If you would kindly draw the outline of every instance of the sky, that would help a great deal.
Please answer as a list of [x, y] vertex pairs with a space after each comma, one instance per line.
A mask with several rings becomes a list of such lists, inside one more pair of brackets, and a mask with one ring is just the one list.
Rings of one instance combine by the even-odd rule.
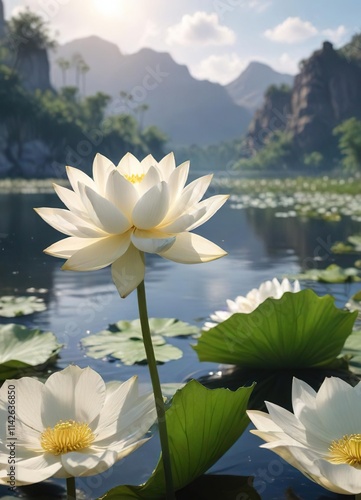
[[361, 31], [361, 0], [165, 0], [3, 0], [6, 19], [27, 6], [47, 20], [60, 44], [78, 38], [95, 35], [115, 43], [124, 54], [134, 53], [145, 46], [161, 52], [168, 52], [177, 63], [185, 64], [195, 78], [226, 84], [238, 77], [251, 61], [265, 62], [279, 72], [295, 74], [300, 60], [307, 57], [327, 39], [337, 47], [342, 46], [356, 33]]

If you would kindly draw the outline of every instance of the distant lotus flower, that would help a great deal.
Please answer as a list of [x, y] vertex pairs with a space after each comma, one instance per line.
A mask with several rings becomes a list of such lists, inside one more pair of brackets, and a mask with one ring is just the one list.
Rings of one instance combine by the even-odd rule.
[[37, 209], [38, 214], [49, 224], [69, 237], [49, 246], [44, 252], [57, 257], [68, 259], [63, 266], [64, 270], [87, 271], [100, 269], [112, 264], [113, 279], [122, 297], [126, 296], [144, 280], [144, 265], [143, 252], [154, 253], [172, 261], [189, 264], [207, 262], [224, 256], [225, 252], [218, 246], [203, 237], [189, 232], [207, 221], [225, 202], [228, 197], [220, 194], [200, 202], [213, 177], [209, 175], [197, 179], [185, 187], [189, 169], [189, 161], [177, 167], [172, 152], [158, 162], [150, 155], [140, 162], [131, 154], [127, 153], [116, 167], [104, 156], [97, 154], [93, 164], [93, 180], [80, 170], [67, 166], [67, 172], [73, 191], [60, 186], [54, 185], [57, 194], [69, 210], [49, 208]]
[[326, 379], [317, 393], [303, 381], [294, 378], [292, 396], [294, 414], [272, 403], [266, 403], [269, 414], [258, 411], [247, 411], [248, 415], [258, 430], [250, 431], [268, 442], [261, 447], [272, 450], [293, 466], [301, 471], [305, 476], [331, 491], [342, 494], [359, 494], [361, 490], [361, 381], [355, 388], [340, 379], [332, 377]]
[[226, 320], [235, 313], [250, 313], [258, 307], [263, 302], [268, 298], [280, 299], [285, 292], [291, 292], [295, 293], [300, 291], [300, 285], [297, 279], [293, 284], [287, 279], [283, 279], [281, 283], [275, 278], [271, 281], [267, 281], [261, 284], [259, 288], [252, 289], [246, 296], [237, 296], [234, 301], [228, 299], [227, 302], [228, 310], [221, 311], [216, 311], [209, 316], [214, 322], [205, 322], [203, 329], [207, 330]]
[[[76, 366], [70, 366], [60, 372], [52, 374], [45, 383], [27, 377], [16, 380], [8, 380], [0, 390], [0, 484], [7, 484], [12, 451], [16, 459], [15, 476], [17, 485], [25, 485], [43, 481], [53, 476], [64, 478], [94, 475], [103, 472], [144, 443], [147, 439], [141, 439], [155, 421], [156, 415], [153, 394], [138, 396], [137, 378], [133, 377], [124, 383], [114, 382], [106, 385], [100, 375], [90, 368], [81, 369]], [[14, 409], [8, 409], [13, 400]], [[13, 414], [15, 423], [11, 423]]]

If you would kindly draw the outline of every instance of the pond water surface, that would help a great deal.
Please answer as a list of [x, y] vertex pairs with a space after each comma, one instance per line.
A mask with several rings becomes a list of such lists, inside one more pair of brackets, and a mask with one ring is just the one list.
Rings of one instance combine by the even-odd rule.
[[[265, 280], [294, 273], [313, 266], [323, 268], [334, 262], [344, 266], [352, 265], [358, 256], [332, 255], [329, 247], [336, 241], [345, 240], [349, 235], [359, 232], [359, 223], [346, 218], [339, 222], [297, 218], [274, 218], [275, 209], [256, 209], [235, 210], [226, 205], [209, 222], [197, 229], [198, 233], [209, 238], [228, 252], [227, 256], [217, 261], [201, 265], [181, 265], [147, 254], [146, 287], [150, 317], [173, 317], [200, 326], [212, 311], [224, 308], [226, 299], [245, 294]], [[0, 196], [0, 295], [16, 293], [22, 295], [30, 288], [49, 290], [44, 295], [48, 308], [45, 312], [15, 319], [19, 323], [53, 332], [64, 346], [57, 364], [60, 369], [73, 362], [82, 367], [90, 366], [100, 372], [105, 380], [124, 380], [137, 373], [143, 388], [150, 389], [147, 366], [125, 366], [120, 363], [88, 358], [79, 345], [80, 339], [90, 333], [95, 333], [120, 320], [129, 320], [137, 318], [136, 292], [125, 299], [120, 299], [112, 282], [109, 268], [91, 273], [64, 272], [60, 270], [62, 260], [45, 255], [42, 250], [61, 238], [60, 234], [43, 222], [31, 208], [43, 206], [61, 206], [56, 196], [46, 194], [28, 195], [10, 194]], [[315, 485], [274, 454], [258, 447], [261, 441], [247, 430], [239, 440], [211, 470], [213, 473], [254, 476], [254, 486], [264, 500], [286, 499], [323, 500], [344, 497], [330, 493]], [[95, 499], [117, 484], [139, 484], [147, 479], [156, 464], [159, 452], [158, 437], [154, 436], [148, 443], [104, 474], [77, 481], [77, 486], [86, 492], [88, 499]], [[161, 383], [180, 382], [225, 369], [213, 363], [200, 363], [190, 345], [193, 339], [170, 339], [170, 343], [179, 346], [184, 352], [184, 358], [159, 366]], [[311, 282], [307, 284], [319, 294], [334, 293], [338, 306], [343, 306], [349, 297], [361, 288], [358, 284], [329, 285]], [[8, 494], [4, 487], [0, 492], [0, 498]]]

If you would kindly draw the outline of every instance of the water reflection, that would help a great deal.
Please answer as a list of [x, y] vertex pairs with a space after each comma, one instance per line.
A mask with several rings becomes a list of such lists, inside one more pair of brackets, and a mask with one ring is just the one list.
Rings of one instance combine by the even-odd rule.
[[[248, 209], [243, 211], [231, 209], [226, 205], [206, 224], [196, 231], [214, 242], [230, 253], [227, 257], [205, 265], [179, 265], [154, 256], [147, 256], [146, 284], [150, 317], [173, 317], [200, 325], [211, 312], [224, 308], [226, 299], [245, 294], [265, 280], [297, 272], [307, 262], [314, 262], [315, 250], [321, 237], [327, 243], [342, 240], [358, 230], [357, 223], [349, 220], [341, 223], [331, 223], [317, 220], [275, 219], [271, 210]], [[23, 293], [30, 287], [49, 289], [45, 296], [48, 306], [47, 311], [29, 317], [17, 318], [17, 322], [54, 332], [65, 346], [57, 366], [64, 367], [73, 361], [83, 367], [89, 365], [100, 372], [105, 380], [127, 378], [135, 374], [139, 376], [142, 388], [150, 389], [147, 367], [139, 366], [126, 367], [117, 362], [112, 363], [87, 358], [78, 341], [87, 334], [96, 332], [121, 319], [133, 319], [137, 317], [136, 294], [132, 294], [125, 300], [120, 300], [112, 283], [109, 268], [91, 273], [62, 272], [60, 268], [63, 261], [43, 254], [43, 249], [59, 239], [59, 234], [39, 218], [31, 208], [38, 206], [62, 206], [55, 195], [0, 195], [0, 294]], [[211, 469], [215, 473], [255, 476], [255, 486], [261, 496], [267, 500], [298, 497], [315, 500], [340, 498], [311, 483], [286, 463], [281, 462], [282, 471], [267, 482], [259, 471], [266, 470], [275, 459], [274, 455], [258, 449], [260, 442], [246, 431], [235, 446]], [[106, 475], [79, 481], [79, 486], [96, 498], [111, 487], [121, 483], [138, 484], [146, 479], [155, 466], [159, 451], [158, 441], [155, 437], [139, 450], [115, 467]], [[184, 350], [184, 358], [160, 366], [161, 382], [176, 382], [218, 370], [218, 365], [211, 363], [199, 363], [195, 352], [191, 349], [189, 340], [175, 338], [168, 341]], [[352, 294], [360, 287], [352, 284], [348, 290], [344, 285], [333, 286], [311, 283], [318, 293], [337, 293], [340, 305], [346, 302], [348, 292]], [[337, 263], [351, 265], [356, 256], [336, 256]], [[319, 264], [326, 266], [336, 258], [321, 248], [327, 258]]]

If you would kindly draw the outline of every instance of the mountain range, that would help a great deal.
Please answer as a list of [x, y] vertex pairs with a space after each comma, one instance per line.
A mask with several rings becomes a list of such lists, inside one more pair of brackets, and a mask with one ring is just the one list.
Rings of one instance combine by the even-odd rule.
[[263, 103], [265, 92], [272, 85], [278, 85], [285, 84], [292, 87], [294, 78], [292, 75], [279, 73], [266, 64], [254, 61], [250, 63], [244, 71], [233, 81], [225, 87], [234, 102], [252, 112], [256, 111]]
[[[123, 54], [117, 45], [95, 36], [78, 39], [58, 47], [56, 53], [50, 54], [52, 82], [55, 88], [78, 83], [82, 93], [88, 95], [101, 91], [113, 97], [108, 112], [113, 113], [132, 112], [142, 116], [142, 125], [146, 126], [154, 124], [167, 134], [172, 144], [181, 145], [188, 145], [192, 144], [205, 145], [240, 137], [248, 128], [255, 108], [261, 104], [265, 88], [272, 84], [289, 83], [292, 77], [275, 72], [268, 66], [258, 63], [252, 63], [239, 78], [227, 86], [193, 78], [186, 66], [176, 63], [168, 53], [157, 52], [151, 49], [145, 48], [133, 54]], [[75, 65], [66, 70], [60, 68], [59, 59], [73, 61], [76, 54], [80, 55], [89, 67], [88, 71], [81, 74], [76, 72]]]

